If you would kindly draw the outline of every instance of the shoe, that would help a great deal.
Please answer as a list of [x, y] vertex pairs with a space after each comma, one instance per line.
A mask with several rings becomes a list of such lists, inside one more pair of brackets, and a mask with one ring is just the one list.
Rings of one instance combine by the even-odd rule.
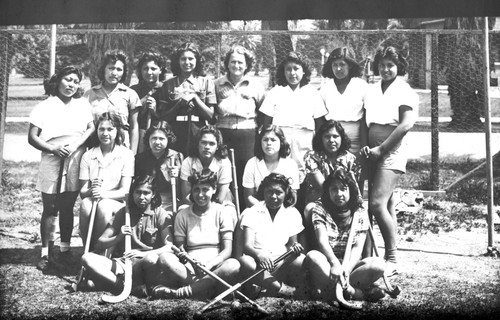
[[158, 285], [151, 289], [151, 298], [154, 299], [168, 299], [175, 298], [176, 296], [176, 290], [174, 290], [162, 285]]
[[370, 302], [376, 302], [384, 298], [386, 295], [385, 291], [381, 288], [377, 286], [371, 288], [364, 292], [365, 296], [365, 299]]
[[47, 271], [49, 269], [50, 265], [49, 259], [48, 256], [43, 256], [39, 261], [36, 266], [37, 268], [43, 272]]

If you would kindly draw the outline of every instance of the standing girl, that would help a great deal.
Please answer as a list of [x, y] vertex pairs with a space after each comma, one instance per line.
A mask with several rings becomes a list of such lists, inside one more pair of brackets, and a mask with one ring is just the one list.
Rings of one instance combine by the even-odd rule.
[[[267, 294], [272, 296], [276, 294], [289, 294], [294, 290], [288, 286], [301, 287], [305, 284], [302, 269], [302, 263], [305, 256], [301, 254], [274, 265], [273, 261], [278, 257], [288, 251], [297, 241], [297, 235], [304, 229], [301, 216], [297, 209], [292, 206], [294, 199], [293, 193], [287, 178], [283, 175], [276, 173], [270, 173], [261, 183], [258, 190], [258, 198], [264, 200], [245, 210], [241, 219], [240, 226], [243, 231], [243, 254], [239, 259], [241, 266], [241, 277], [246, 278], [255, 272], [259, 267], [266, 270], [260, 277], [256, 277], [254, 283], [261, 287], [266, 289]], [[303, 247], [299, 246], [293, 246], [293, 250], [299, 253]], [[249, 283], [243, 290], [249, 291]]]
[[50, 96], [34, 108], [30, 115], [30, 125], [28, 135], [28, 143], [42, 152], [37, 188], [42, 193], [43, 210], [41, 219], [40, 230], [42, 245], [41, 259], [37, 265], [40, 270], [45, 271], [49, 266], [49, 257], [54, 258], [52, 250], [54, 242], [53, 235], [55, 227], [55, 218], [60, 211], [59, 224], [61, 239], [60, 252], [69, 253], [71, 236], [73, 225], [73, 209], [78, 193], [79, 187], [78, 180], [80, 160], [85, 150], [84, 143], [93, 133], [95, 129], [92, 119], [91, 107], [85, 99], [78, 99], [83, 94], [80, 85], [82, 74], [78, 68], [68, 66], [63, 68], [44, 83], [46, 94]]
[[[125, 206], [124, 201], [129, 191], [132, 178], [134, 174], [134, 156], [132, 151], [122, 145], [124, 137], [123, 128], [120, 117], [113, 113], [104, 113], [98, 119], [96, 126], [97, 138], [99, 145], [87, 151], [83, 156], [80, 165], [80, 195], [82, 199], [80, 211], [80, 234], [84, 242], [91, 241], [91, 251], [96, 241], [102, 234], [116, 212]], [[93, 205], [97, 205], [96, 215], [91, 239], [87, 239], [91, 209]]]
[[195, 268], [190, 263], [182, 264], [183, 257], [186, 253], [222, 278], [231, 283], [235, 281], [239, 272], [239, 262], [235, 259], [231, 258], [233, 233], [234, 228], [231, 214], [227, 212], [225, 207], [213, 201], [216, 192], [217, 180], [216, 174], [207, 169], [200, 172], [196, 172], [188, 178], [192, 189], [190, 195], [192, 204], [178, 213], [175, 220], [174, 229], [174, 244], [183, 251], [177, 256], [167, 251], [161, 254], [158, 262], [164, 276], [160, 284], [151, 290], [152, 296], [156, 298], [186, 298], [190, 297], [205, 298], [212, 296], [224, 288], [212, 278]]
[[404, 76], [408, 65], [406, 59], [392, 46], [384, 48], [379, 48], [374, 59], [374, 75], [381, 75], [381, 81], [371, 85], [365, 101], [366, 115], [366, 120], [369, 130], [369, 138], [368, 145], [362, 149], [362, 154], [370, 160], [369, 179], [369, 210], [375, 217], [380, 228], [385, 244], [385, 259], [388, 264], [386, 271], [388, 275], [397, 274], [396, 263], [396, 234], [397, 222], [392, 195], [399, 178], [406, 171], [407, 153], [404, 138], [415, 122], [418, 114], [418, 96], [410, 86], [402, 79], [397, 76]]
[[242, 182], [244, 190], [244, 197], [247, 207], [251, 207], [259, 202], [255, 196], [263, 179], [273, 172], [282, 174], [289, 177], [294, 195], [294, 204], [296, 200], [296, 193], [299, 188], [299, 174], [297, 166], [294, 160], [287, 157], [290, 153], [290, 147], [281, 128], [275, 125], [264, 125], [259, 130], [257, 137], [257, 142], [254, 148], [255, 157], [251, 158], [246, 164]]
[[126, 55], [120, 50], [110, 51], [105, 53], [102, 63], [98, 71], [98, 77], [102, 82], [98, 85], [93, 87], [86, 92], [84, 96], [86, 97], [92, 106], [92, 110], [95, 122], [104, 112], [111, 112], [116, 114], [120, 117], [125, 129], [125, 136], [123, 144], [128, 147], [136, 154], [138, 146], [139, 137], [138, 116], [138, 111], [141, 106], [141, 101], [136, 92], [122, 83], [127, 79], [128, 68]]
[[[167, 245], [171, 246], [173, 238], [173, 222], [172, 215], [161, 208], [161, 199], [156, 191], [154, 177], [145, 175], [135, 178], [130, 189], [129, 199], [130, 225], [125, 225], [125, 216], [127, 208], [120, 209], [97, 241], [96, 250], [101, 251], [115, 246], [112, 259], [90, 252], [82, 255], [82, 264], [88, 272], [87, 282], [91, 288], [93, 283], [98, 286], [121, 292], [123, 288], [123, 275], [125, 271], [124, 257], [132, 260], [133, 270], [133, 289], [145, 283], [146, 278], [152, 276], [147, 272], [155, 265], [160, 249]], [[124, 252], [124, 239], [126, 235], [131, 235], [131, 251]]]
[[366, 145], [367, 139], [367, 130], [364, 120], [363, 122], [365, 112], [364, 107], [364, 102], [368, 85], [361, 77], [362, 69], [360, 65], [350, 56], [346, 47], [333, 49], [322, 69], [322, 75], [327, 79], [319, 90], [328, 111], [326, 118], [338, 121], [344, 129], [351, 142], [349, 150], [353, 154], [358, 155], [362, 147]]
[[186, 200], [192, 187], [189, 178], [194, 172], [200, 172], [204, 169], [208, 169], [216, 174], [216, 178], [217, 186], [216, 190], [215, 201], [222, 204], [223, 203], [232, 202], [233, 198], [230, 189], [230, 183], [232, 182], [231, 169], [231, 164], [227, 156], [227, 150], [223, 142], [222, 136], [220, 132], [215, 126], [207, 125], [200, 129], [195, 138], [188, 157], [183, 161], [180, 174], [182, 201]]
[[166, 81], [161, 88], [153, 96], [156, 100], [157, 107], [155, 115], [158, 119], [165, 120], [171, 124], [174, 133], [178, 139], [173, 148], [180, 151], [187, 156], [192, 143], [192, 138], [202, 126], [213, 119], [214, 109], [216, 102], [215, 90], [213, 81], [204, 75], [201, 55], [196, 47], [193, 43], [185, 43], [178, 48], [171, 58], [171, 67], [174, 77]]
[[[368, 228], [369, 221], [367, 211], [363, 208], [358, 186], [351, 173], [342, 167], [338, 167], [326, 180], [323, 185], [323, 194], [320, 200], [314, 203], [312, 211], [312, 217], [318, 250], [313, 250], [308, 253], [304, 262], [309, 278], [308, 284], [317, 292], [321, 294], [322, 298], [330, 299], [334, 298], [335, 286], [339, 281], [345, 288], [344, 293], [356, 300], [378, 300], [385, 296], [384, 290], [372, 284], [384, 274], [384, 261], [379, 258], [367, 258], [360, 260]], [[352, 247], [346, 248], [350, 232], [354, 232]], [[342, 261], [346, 250], [350, 250], [350, 261]]]
[[224, 59], [225, 75], [215, 81], [215, 89], [218, 103], [216, 109], [217, 126], [223, 135], [228, 148], [233, 148], [235, 151], [235, 161], [237, 176], [237, 180], [241, 181], [245, 164], [253, 155], [255, 135], [257, 126], [256, 115], [264, 97], [264, 89], [261, 82], [245, 75], [251, 70], [254, 60], [254, 56], [250, 51], [241, 46], [235, 46], [228, 51]]
[[172, 179], [176, 179], [176, 186], [178, 181], [179, 169], [183, 160], [182, 154], [168, 147], [174, 144], [176, 138], [169, 125], [166, 121], [160, 121], [155, 123], [145, 132], [144, 143], [147, 147], [145, 151], [135, 156], [135, 175], [149, 175], [154, 176], [162, 202], [163, 207], [167, 210], [172, 211]]
[[[275, 124], [282, 128], [291, 147], [291, 158], [295, 160], [299, 169], [299, 182], [301, 185], [305, 178], [305, 170], [304, 157], [307, 151], [312, 149], [311, 141], [314, 135], [314, 131], [324, 122], [327, 111], [317, 89], [308, 84], [310, 80], [311, 73], [308, 60], [304, 55], [296, 52], [291, 52], [285, 58], [278, 67], [276, 76], [277, 86], [270, 90], [265, 99], [260, 109], [263, 115], [263, 124]], [[299, 208], [303, 209], [303, 199], [298, 202]], [[303, 196], [299, 194], [299, 198]]]
[[153, 51], [149, 51], [144, 53], [138, 61], [136, 73], [139, 81], [138, 84], [131, 86], [132, 90], [136, 91], [141, 101], [142, 106], [138, 114], [139, 137], [138, 148], [138, 153], [142, 152], [147, 144], [144, 143], [144, 138], [145, 132], [150, 126], [152, 119], [151, 114], [156, 108], [156, 101], [152, 96], [162, 85], [165, 78], [166, 71], [165, 66], [165, 61], [161, 55]]

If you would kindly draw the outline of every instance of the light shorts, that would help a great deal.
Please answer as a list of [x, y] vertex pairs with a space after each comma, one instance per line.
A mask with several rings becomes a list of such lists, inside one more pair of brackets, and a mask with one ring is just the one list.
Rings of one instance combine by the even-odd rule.
[[361, 138], [360, 132], [361, 120], [357, 120], [359, 121], [338, 121], [342, 126], [347, 136], [351, 141], [351, 146], [349, 150], [349, 152], [353, 153], [354, 155], [358, 156], [359, 153], [361, 148], [361, 142], [360, 138]]
[[[405, 174], [406, 170], [407, 156], [406, 148], [406, 144], [404, 139], [383, 155], [382, 158], [377, 161], [369, 166], [373, 170], [384, 169], [395, 170]], [[369, 144], [370, 148], [380, 145], [393, 132], [396, 127], [391, 125], [383, 125], [372, 123], [369, 129]]]

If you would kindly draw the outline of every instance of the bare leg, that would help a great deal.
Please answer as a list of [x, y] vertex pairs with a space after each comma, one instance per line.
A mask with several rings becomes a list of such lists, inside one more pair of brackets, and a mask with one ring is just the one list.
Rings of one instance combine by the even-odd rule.
[[115, 290], [121, 290], [123, 285], [123, 281], [118, 277], [117, 277], [116, 273], [124, 273], [123, 269], [114, 261], [101, 255], [90, 252], [82, 255], [82, 264], [89, 273], [89, 277], [99, 284], [105, 287], [110, 286]]

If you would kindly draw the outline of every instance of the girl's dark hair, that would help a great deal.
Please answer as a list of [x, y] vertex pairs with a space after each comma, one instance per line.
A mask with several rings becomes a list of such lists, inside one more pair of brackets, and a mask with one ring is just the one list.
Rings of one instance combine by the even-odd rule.
[[[194, 203], [194, 200], [192, 196], [192, 190], [195, 185], [200, 184], [208, 184], [217, 191], [217, 181], [218, 181], [216, 173], [207, 168], [204, 168], [201, 172], [195, 171], [193, 171], [192, 175], [188, 177], [188, 182], [190, 183], [191, 187], [191, 191], [189, 195], [189, 200]], [[215, 197], [216, 197], [216, 193], [215, 192], [211, 200], [214, 201]]]
[[[44, 87], [46, 95], [54, 96], [58, 96], [58, 88], [62, 78], [70, 74], [76, 74], [80, 82], [83, 76], [81, 70], [73, 66], [65, 66], [53, 75], [52, 75], [50, 79], [44, 81]], [[80, 85], [72, 98], [79, 98], [84, 94], [84, 90]]]
[[349, 150], [351, 146], [351, 142], [350, 138], [346, 134], [344, 129], [340, 123], [334, 120], [328, 120], [319, 127], [312, 141], [312, 146], [314, 151], [319, 152], [324, 152], [323, 135], [331, 129], [333, 128], [337, 131], [341, 138], [341, 144], [338, 150], [338, 155], [345, 154]]
[[117, 63], [115, 62], [120, 61], [124, 64], [123, 74], [119, 82], [122, 83], [127, 79], [128, 73], [128, 60], [127, 56], [123, 51], [119, 50], [110, 50], [112, 51], [107, 51], [104, 55], [103, 59], [97, 73], [99, 80], [103, 81], [105, 80], [104, 75], [105, 69], [108, 64], [113, 63]]
[[311, 72], [310, 64], [309, 60], [306, 55], [304, 55], [298, 52], [290, 52], [279, 65], [276, 72], [276, 83], [281, 86], [287, 86], [288, 84], [285, 75], [285, 68], [286, 64], [291, 62], [299, 64], [303, 69], [304, 75], [300, 82], [300, 86], [302, 87], [310, 82]]
[[373, 65], [373, 69], [374, 75], [378, 76], [380, 74], [379, 69], [379, 64], [382, 59], [388, 59], [394, 62], [397, 66], [398, 70], [397, 75], [402, 76], [406, 74], [408, 66], [408, 63], [406, 59], [395, 47], [391, 46], [385, 47], [379, 47], [376, 52], [374, 59]]
[[348, 171], [344, 168], [338, 165], [326, 179], [323, 184], [323, 193], [321, 199], [323, 206], [328, 209], [331, 210], [339, 211], [343, 209], [335, 205], [330, 198], [329, 189], [334, 181], [339, 181], [343, 184], [348, 186], [349, 189], [350, 199], [347, 205], [348, 209], [354, 211], [361, 207], [363, 203], [363, 200], [360, 193], [359, 188], [352, 173]]
[[272, 185], [276, 184], [280, 185], [280, 186], [285, 193], [284, 206], [286, 208], [292, 206], [295, 202], [295, 197], [291, 186], [293, 182], [290, 178], [285, 177], [284, 175], [277, 173], [271, 173], [263, 179], [259, 187], [256, 195], [258, 200], [264, 200], [264, 192], [266, 188]]
[[246, 68], [244, 72], [245, 75], [246, 73], [250, 71], [253, 66], [254, 60], [254, 56], [251, 51], [250, 51], [242, 46], [238, 45], [237, 45], [233, 47], [226, 53], [226, 55], [224, 59], [224, 66], [227, 74], [229, 75], [229, 64], [230, 56], [234, 53], [243, 55], [245, 59], [246, 63]]
[[152, 134], [156, 131], [162, 131], [168, 139], [168, 143], [167, 148], [173, 144], [176, 140], [176, 137], [167, 121], [160, 120], [160, 121], [153, 122], [153, 124], [149, 127], [145, 133], [143, 142], [146, 147], [146, 148], [150, 148], [149, 143], [149, 139], [151, 135]]
[[146, 175], [142, 175], [140, 176], [136, 176], [132, 181], [129, 193], [128, 200], [128, 204], [131, 211], [137, 211], [139, 210], [133, 199], [133, 194], [136, 188], [141, 185], [146, 184], [153, 191], [153, 195], [150, 206], [152, 210], [156, 209], [162, 204], [162, 200], [159, 192], [157, 192], [157, 185], [156, 180], [154, 176]]
[[327, 60], [323, 66], [322, 70], [322, 74], [324, 77], [334, 79], [335, 77], [332, 67], [333, 60], [341, 59], [345, 61], [349, 66], [349, 71], [348, 78], [359, 77], [362, 75], [362, 67], [350, 56], [347, 47], [343, 47], [341, 48], [337, 48], [332, 51], [329, 55]]
[[98, 132], [98, 128], [100, 123], [104, 121], [110, 121], [113, 126], [117, 129], [117, 134], [115, 140], [115, 145], [123, 145], [125, 138], [124, 130], [125, 132], [124, 126], [122, 120], [120, 116], [113, 112], [106, 112], [101, 114], [95, 122], [95, 127], [96, 129], [94, 133], [91, 141], [91, 145], [95, 147], [99, 145]]
[[270, 124], [268, 125], [264, 125], [260, 127], [257, 134], [257, 138], [254, 145], [254, 155], [261, 161], [264, 157], [264, 152], [262, 148], [262, 140], [265, 134], [269, 132], [273, 132], [280, 140], [280, 145], [279, 156], [282, 158], [286, 158], [291, 152], [289, 143], [288, 143], [284, 134], [280, 127], [275, 125]]
[[144, 53], [143, 53], [137, 64], [136, 69], [136, 74], [139, 81], [139, 83], [143, 81], [144, 81], [141, 70], [142, 70], [143, 65], [147, 63], [152, 61], [158, 66], [160, 70], [159, 81], [164, 81], [166, 77], [166, 64], [165, 60], [159, 53], [152, 51], [148, 51]]
[[221, 133], [216, 126], [212, 125], [206, 125], [200, 129], [195, 136], [193, 142], [190, 147], [189, 156], [195, 158], [199, 158], [198, 146], [201, 139], [204, 134], [212, 134], [216, 138], [217, 144], [217, 149], [215, 153], [215, 158], [219, 160], [226, 158], [228, 154], [226, 145], [223, 144], [223, 138]]
[[183, 53], [187, 51], [191, 51], [195, 56], [196, 62], [196, 66], [193, 72], [193, 76], [204, 76], [203, 65], [203, 60], [201, 55], [197, 47], [192, 43], [188, 42], [183, 44], [179, 47], [177, 49], [171, 57], [171, 70], [174, 76], [179, 76], [181, 73], [181, 69], [179, 61], [180, 57]]

